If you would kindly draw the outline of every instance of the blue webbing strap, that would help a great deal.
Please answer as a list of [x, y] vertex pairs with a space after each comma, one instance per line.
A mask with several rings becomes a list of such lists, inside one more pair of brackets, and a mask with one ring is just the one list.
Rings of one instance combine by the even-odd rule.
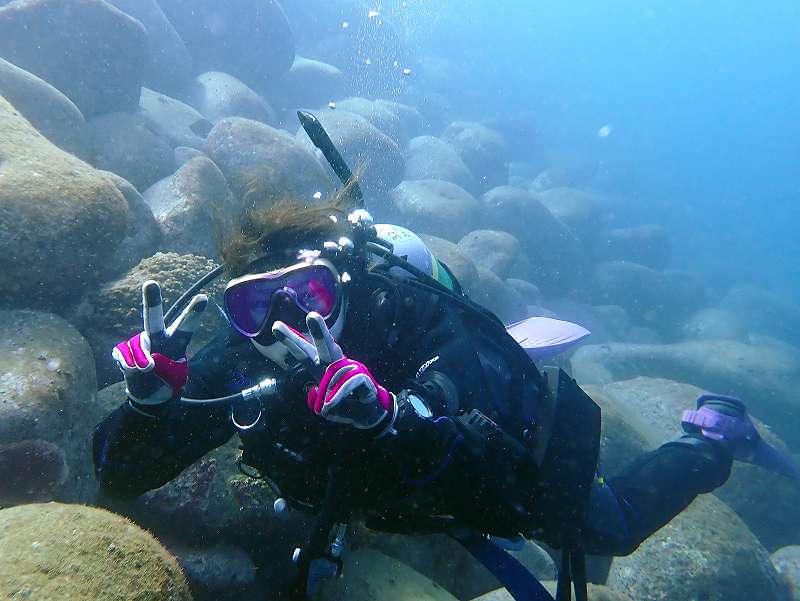
[[483, 565], [499, 580], [516, 601], [554, 601], [550, 594], [533, 574], [515, 558], [507, 552], [494, 544], [485, 537], [471, 534], [463, 536], [452, 536], [459, 542]]

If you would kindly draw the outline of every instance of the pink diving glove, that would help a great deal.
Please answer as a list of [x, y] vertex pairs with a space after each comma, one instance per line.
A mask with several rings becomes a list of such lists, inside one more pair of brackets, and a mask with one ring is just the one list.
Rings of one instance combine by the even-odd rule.
[[208, 303], [207, 297], [202, 294], [195, 296], [183, 312], [169, 327], [165, 327], [160, 287], [157, 282], [150, 280], [142, 285], [144, 331], [115, 346], [111, 354], [124, 375], [128, 397], [133, 403], [144, 406], [158, 406], [180, 395], [188, 379], [188, 365], [186, 350], [200, 318]]
[[286, 346], [290, 353], [308, 367], [313, 373], [321, 374], [318, 386], [309, 391], [307, 400], [309, 408], [317, 414], [330, 421], [349, 425], [360, 430], [369, 430], [383, 426], [377, 436], [381, 436], [390, 431], [396, 410], [395, 397], [379, 384], [374, 377], [362, 363], [347, 358], [335, 341], [324, 320], [318, 313], [310, 312], [306, 319], [313, 343], [306, 337], [279, 320], [273, 326], [272, 331], [277, 341]]

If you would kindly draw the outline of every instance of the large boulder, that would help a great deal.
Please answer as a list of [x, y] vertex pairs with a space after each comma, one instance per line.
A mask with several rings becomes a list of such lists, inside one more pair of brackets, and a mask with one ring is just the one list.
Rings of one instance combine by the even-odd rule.
[[99, 169], [110, 171], [126, 179], [141, 191], [173, 171], [175, 167], [175, 161], [172, 149], [164, 140], [151, 131], [146, 120], [142, 115], [126, 113], [109, 113], [88, 121], [86, 131], [89, 162]]
[[404, 180], [436, 179], [451, 182], [458, 185], [468, 191], [475, 192], [477, 187], [474, 177], [455, 149], [451, 144], [433, 136], [420, 136], [410, 140], [406, 152], [406, 163]]
[[456, 278], [461, 286], [466, 288], [472, 286], [478, 279], [478, 273], [476, 265], [469, 257], [465, 256], [457, 244], [443, 238], [424, 234], [421, 234], [421, 238], [426, 245], [437, 259], [448, 267]]
[[520, 242], [512, 235], [506, 232], [491, 230], [476, 230], [467, 234], [459, 241], [458, 245], [463, 254], [472, 259], [476, 265], [490, 270], [503, 279], [507, 277], [517, 259], [522, 252]]
[[[750, 464], [735, 462], [731, 479], [713, 493], [728, 504], [747, 525], [765, 547], [774, 549], [800, 539], [800, 526], [796, 518], [796, 508], [800, 502], [800, 491], [786, 478]], [[694, 401], [703, 391], [697, 387], [664, 379], [639, 377], [631, 380], [611, 383], [603, 387], [599, 397], [604, 399], [604, 419], [608, 417], [605, 408], [611, 407], [622, 415], [628, 426], [636, 429], [644, 438], [647, 448], [654, 448], [682, 435], [680, 418], [684, 410], [694, 409]], [[789, 452], [784, 442], [754, 417], [755, 425], [764, 439], [788, 456]], [[630, 436], [620, 431], [620, 439], [632, 440]]]
[[750, 342], [746, 316], [735, 313], [729, 310], [717, 308], [707, 308], [694, 313], [682, 326], [683, 336], [688, 340], [735, 340], [741, 342]]
[[163, 234], [162, 251], [188, 254], [219, 259], [221, 236], [231, 234], [231, 227], [238, 215], [238, 207], [222, 173], [208, 157], [197, 157], [187, 162], [173, 175], [158, 182], [146, 190], [143, 196], [161, 227]]
[[400, 217], [403, 223], [416, 232], [457, 239], [471, 229], [478, 217], [479, 203], [472, 195], [455, 184], [439, 180], [416, 180], [403, 182], [390, 192], [389, 196], [394, 210]]
[[10, 599], [46, 599], [50, 601], [86, 600], [127, 601], [134, 599], [168, 601], [191, 601], [192, 597], [181, 569], [173, 556], [169, 554], [153, 536], [122, 517], [101, 509], [82, 506], [50, 503], [29, 505], [0, 511], [0, 545], [4, 549], [0, 559], [0, 596]]
[[496, 186], [505, 184], [508, 180], [508, 152], [506, 143], [501, 134], [481, 124], [472, 122], [454, 122], [446, 128], [442, 136], [444, 140], [452, 144], [472, 173], [476, 177], [478, 188], [482, 191], [486, 191]]
[[373, 601], [379, 599], [383, 601], [406, 601], [410, 599], [417, 601], [456, 601], [456, 597], [452, 596], [446, 590], [398, 560], [391, 558], [376, 550], [365, 548], [345, 553], [344, 558], [343, 577], [332, 579], [324, 583], [319, 597], [320, 601]]
[[482, 213], [482, 222], [488, 227], [512, 233], [521, 243], [524, 253], [529, 260], [530, 270], [525, 276], [538, 286], [546, 296], [563, 296], [582, 284], [582, 275], [586, 272], [588, 260], [582, 244], [572, 232], [526, 190], [509, 186], [499, 186], [488, 191], [481, 197]]
[[136, 19], [145, 27], [149, 51], [149, 58], [144, 75], [144, 83], [159, 91], [177, 94], [189, 83], [193, 69], [192, 58], [182, 40], [164, 14], [156, 0], [107, 0], [111, 4]]
[[126, 233], [116, 248], [108, 255], [100, 266], [101, 280], [106, 281], [114, 278], [136, 265], [142, 260], [153, 255], [160, 247], [162, 240], [162, 233], [159, 225], [154, 216], [152, 211], [140, 194], [132, 184], [123, 178], [110, 172], [102, 172], [114, 183], [127, 202], [128, 206], [128, 221]]
[[238, 601], [247, 595], [256, 595], [256, 567], [249, 555], [239, 548], [231, 545], [214, 545], [209, 547], [193, 548], [170, 548], [184, 572], [195, 601]]
[[189, 103], [206, 117], [215, 122], [228, 117], [239, 117], [267, 123], [273, 123], [277, 120], [274, 111], [267, 101], [240, 80], [227, 73], [216, 71], [209, 71], [197, 76], [189, 94]]
[[204, 116], [192, 107], [178, 100], [146, 88], [142, 88], [140, 101], [139, 112], [144, 118], [148, 127], [174, 149], [179, 146], [202, 149], [206, 137], [213, 125], [206, 120]]
[[704, 306], [708, 299], [708, 292], [703, 283], [693, 274], [675, 271], [660, 272], [639, 264], [627, 261], [609, 261], [598, 264], [591, 280], [591, 290], [592, 300], [597, 304], [615, 304], [624, 307], [632, 317], [641, 323], [655, 328], [663, 332], [670, 333], [678, 329], [683, 320]]
[[188, 48], [194, 60], [195, 68], [199, 71], [217, 70], [230, 73], [260, 91], [288, 70], [292, 65], [295, 54], [294, 38], [280, 3], [276, 0], [242, 0], [235, 2], [220, 2], [216, 0], [159, 0], [160, 6]]
[[386, 105], [379, 102], [360, 97], [348, 97], [335, 102], [336, 110], [344, 111], [361, 116], [371, 124], [398, 144], [402, 143], [400, 118], [395, 112]]
[[231, 118], [220, 121], [207, 137], [205, 149], [227, 178], [233, 192], [238, 199], [243, 199], [247, 208], [264, 207], [288, 196], [298, 200], [311, 202], [317, 193], [325, 195], [333, 190], [332, 180], [312, 152], [303, 144], [287, 133], [258, 122], [239, 118]]
[[651, 224], [632, 227], [611, 229], [605, 236], [598, 237], [598, 253], [608, 260], [626, 260], [635, 262], [654, 269], [664, 269], [670, 261], [671, 247], [670, 242], [662, 226]]
[[[588, 583], [588, 601], [634, 601], [622, 592], [615, 591], [603, 585]], [[499, 589], [476, 598], [472, 601], [514, 601], [514, 597], [505, 589]], [[541, 582], [551, 595], [555, 596], [558, 584], [554, 581], [545, 581]]]
[[[386, 193], [401, 182], [404, 170], [404, 159], [397, 143], [362, 116], [337, 109], [318, 112], [317, 117], [329, 135], [333, 143], [352, 170], [360, 175], [359, 182], [366, 195]], [[297, 139], [311, 149], [312, 144], [302, 126], [297, 132]]]
[[335, 66], [322, 62], [303, 57], [298, 55], [287, 73], [282, 76], [280, 87], [280, 93], [283, 99], [283, 106], [288, 109], [315, 107], [325, 105], [343, 96], [346, 90], [347, 84], [344, 74]]
[[102, 0], [77, 0], [70, 2], [59, 0], [22, 0], [0, 7], [0, 56], [48, 82], [66, 95], [78, 108], [86, 119], [111, 111], [134, 111], [138, 105], [140, 88], [148, 57], [146, 33], [141, 23]]
[[796, 384], [800, 379], [800, 361], [798, 351], [764, 345], [742, 343], [734, 341], [693, 341], [662, 345], [617, 343], [584, 346], [578, 349], [572, 359], [575, 376], [580, 382], [602, 384], [644, 376], [667, 379], [691, 384], [717, 393], [735, 395], [745, 400], [752, 414], [762, 419], [791, 445], [797, 444], [800, 418], [797, 414]]
[[0, 251], [0, 288], [3, 292], [0, 304], [10, 304], [17, 307], [63, 304], [63, 298], [79, 294], [97, 280], [99, 267], [103, 259], [115, 249], [125, 234], [128, 221], [128, 211], [125, 200], [111, 181], [88, 165], [56, 147], [40, 134], [4, 99], [0, 97]]
[[669, 523], [650, 537], [631, 555], [614, 559], [607, 582], [609, 588], [628, 594], [635, 599], [703, 599], [707, 601], [749, 601], [753, 599], [768, 601], [790, 601], [786, 587], [770, 562], [768, 553], [731, 509], [711, 495], [703, 495]]
[[747, 317], [747, 324], [751, 333], [757, 333], [782, 339], [796, 345], [800, 345], [800, 304], [790, 297], [771, 291], [747, 285], [741, 284], [733, 287], [728, 291], [720, 302], [719, 307]]
[[604, 223], [607, 217], [602, 202], [602, 198], [592, 192], [566, 187], [547, 189], [534, 195], [534, 197], [586, 244], [598, 245], [598, 239], [602, 240], [601, 234], [604, 230]]
[[0, 312], [0, 469], [0, 505], [57, 499], [72, 502], [90, 502], [96, 491], [90, 448], [91, 434], [102, 413], [96, 402], [96, 381], [91, 350], [79, 333], [63, 319], [52, 314], [21, 310]]
[[789, 589], [791, 601], [800, 601], [800, 546], [792, 545], [777, 550], [772, 554], [770, 558], [774, 567], [783, 578]]
[[60, 148], [74, 154], [80, 154], [82, 150], [82, 138], [85, 121], [79, 109], [62, 93], [40, 78], [0, 58], [0, 94], [9, 102], [43, 135]]
[[[451, 537], [443, 534], [419, 536], [410, 536], [374, 531], [363, 528], [357, 528], [351, 533], [349, 541], [352, 548], [357, 549], [364, 547], [381, 552], [404, 563], [446, 590], [459, 599], [469, 599], [497, 588], [501, 583], [459, 543]], [[522, 549], [509, 552], [540, 580], [553, 580], [556, 575], [555, 565], [549, 554], [534, 543], [526, 541]]]
[[386, 108], [394, 113], [400, 119], [400, 132], [401, 140], [409, 140], [422, 134], [427, 127], [425, 119], [418, 109], [408, 104], [384, 99], [379, 99], [375, 101], [377, 106]]
[[528, 303], [517, 290], [507, 284], [493, 272], [485, 267], [477, 266], [478, 280], [470, 285], [465, 287], [465, 291], [471, 299], [491, 311], [506, 324], [516, 323], [529, 316]]
[[[148, 279], [155, 279], [161, 286], [164, 304], [167, 308], [191, 285], [217, 266], [212, 260], [192, 255], [178, 255], [174, 253], [159, 253], [143, 260], [117, 279], [106, 283], [85, 295], [70, 316], [70, 320], [77, 325], [88, 341], [94, 354], [98, 375], [98, 381], [102, 387], [122, 379], [110, 352], [115, 345], [142, 330], [141, 286]], [[204, 314], [200, 326], [194, 335], [189, 349], [190, 353], [206, 344], [226, 322], [212, 305]], [[219, 304], [224, 283], [218, 280], [202, 291]]]

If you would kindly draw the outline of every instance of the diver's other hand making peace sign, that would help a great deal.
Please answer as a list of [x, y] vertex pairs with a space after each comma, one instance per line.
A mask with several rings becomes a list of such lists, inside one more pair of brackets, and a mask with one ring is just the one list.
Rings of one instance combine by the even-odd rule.
[[307, 314], [306, 321], [312, 342], [305, 336], [278, 320], [272, 327], [274, 337], [319, 380], [318, 385], [309, 391], [307, 399], [309, 408], [317, 414], [330, 421], [350, 425], [359, 430], [379, 430], [381, 435], [388, 430], [395, 412], [395, 397], [381, 386], [365, 366], [361, 363], [347, 358], [329, 330], [322, 316], [315, 312]]
[[145, 406], [157, 406], [179, 396], [188, 379], [188, 365], [186, 351], [192, 336], [208, 303], [207, 295], [197, 294], [169, 328], [165, 326], [160, 285], [151, 279], [142, 284], [143, 324], [145, 330], [126, 341], [117, 344], [111, 353], [124, 375], [128, 397], [134, 403]]

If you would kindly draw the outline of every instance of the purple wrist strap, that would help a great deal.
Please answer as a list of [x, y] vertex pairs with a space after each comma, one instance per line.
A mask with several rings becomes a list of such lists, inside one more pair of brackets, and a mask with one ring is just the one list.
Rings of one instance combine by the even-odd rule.
[[685, 431], [690, 431], [693, 427], [699, 429], [704, 436], [712, 440], [720, 441], [753, 440], [759, 435], [750, 421], [720, 413], [706, 406], [702, 406], [697, 410], [685, 410], [682, 417], [682, 424]]

